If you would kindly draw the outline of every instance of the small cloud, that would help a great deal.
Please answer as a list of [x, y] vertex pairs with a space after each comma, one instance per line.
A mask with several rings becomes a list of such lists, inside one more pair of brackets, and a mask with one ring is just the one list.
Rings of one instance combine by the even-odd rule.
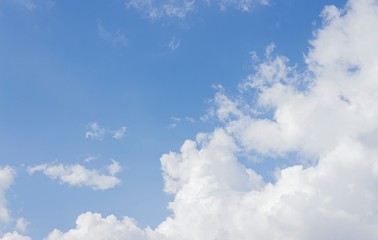
[[125, 136], [127, 128], [124, 126], [122, 126], [122, 127], [114, 132], [113, 137], [114, 138], [118, 140], [120, 140]]
[[122, 171], [122, 167], [120, 166], [119, 162], [116, 161], [112, 159], [111, 161], [113, 162], [108, 166], [108, 170], [109, 174], [113, 176], [115, 175], [121, 171]]
[[100, 141], [104, 139], [105, 133], [105, 129], [101, 127], [95, 122], [93, 123], [92, 123], [87, 127], [87, 131], [85, 133], [85, 138], [93, 139], [96, 140], [100, 140]]
[[119, 44], [125, 47], [128, 46], [128, 41], [124, 34], [122, 33], [121, 29], [117, 29], [114, 33], [110, 32], [104, 28], [102, 24], [100, 23], [97, 25], [99, 36], [106, 41], [116, 45]]
[[32, 167], [27, 168], [28, 175], [32, 175], [36, 172], [41, 172], [45, 175], [54, 180], [59, 179], [61, 183], [65, 183], [71, 186], [84, 186], [92, 188], [94, 190], [105, 190], [116, 187], [122, 181], [114, 175], [121, 171], [121, 168], [118, 162], [112, 160], [112, 163], [108, 167], [108, 174], [101, 174], [98, 170], [94, 169], [88, 169], [83, 166], [79, 164], [68, 165], [58, 164], [43, 164]]
[[127, 128], [125, 127], [127, 126], [122, 126], [120, 129], [116, 130], [112, 130], [101, 127], [100, 126], [98, 123], [94, 122], [88, 125], [87, 130], [85, 133], [85, 138], [93, 139], [102, 141], [105, 137], [108, 134], [112, 134], [113, 138], [119, 140], [120, 140], [125, 136]]
[[175, 51], [179, 46], [180, 48], [181, 42], [180, 40], [175, 38], [176, 37], [172, 37], [171, 41], [169, 42], [168, 47], [171, 51]]
[[178, 123], [183, 122], [191, 123], [195, 123], [197, 121], [194, 118], [186, 116], [186, 117], [181, 118], [177, 117], [171, 117], [172, 123], [167, 127], [171, 129], [178, 127]]
[[84, 162], [89, 163], [87, 162], [91, 162], [98, 159], [100, 156], [94, 156], [91, 155], [87, 156], [84, 160]]
[[16, 221], [16, 227], [17, 231], [22, 232], [20, 233], [25, 233], [27, 229], [27, 227], [30, 223], [24, 218], [18, 218]]

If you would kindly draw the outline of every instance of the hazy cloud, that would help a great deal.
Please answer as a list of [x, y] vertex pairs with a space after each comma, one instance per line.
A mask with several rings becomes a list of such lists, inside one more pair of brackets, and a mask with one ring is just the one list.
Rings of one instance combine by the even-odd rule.
[[180, 48], [181, 43], [182, 42], [174, 37], [173, 36], [170, 42], [169, 41], [168, 47], [171, 51], [175, 51], [179, 46]]
[[23, 7], [29, 11], [32, 12], [37, 8], [37, 6], [34, 2], [33, 0], [11, 0], [12, 2], [17, 4]]
[[102, 24], [99, 23], [97, 26], [98, 32], [100, 37], [106, 41], [113, 44], [119, 44], [125, 47], [129, 46], [128, 45], [128, 42], [126, 36], [122, 33], [121, 29], [117, 29], [115, 32], [111, 32], [104, 28]]
[[118, 140], [122, 139], [125, 136], [127, 128], [124, 126], [119, 129], [115, 131], [114, 130], [113, 138], [117, 139]]
[[[125, 4], [128, 7], [134, 8], [140, 11], [144, 14], [149, 18], [154, 19], [165, 17], [185, 18], [189, 13], [194, 12], [198, 8], [200, 4], [194, 0], [168, 0], [163, 1], [149, 0], [126, 0]], [[229, 7], [234, 7], [242, 11], [246, 12], [251, 10], [254, 6], [259, 5], [268, 5], [268, 0], [219, 0], [213, 2], [208, 0], [207, 3], [211, 4], [213, 3], [219, 6], [220, 10], [224, 10]]]
[[5, 194], [8, 189], [13, 182], [15, 174], [15, 172], [11, 167], [7, 166], [0, 168], [0, 224], [3, 223], [7, 224], [10, 219], [9, 212], [6, 205], [7, 205], [7, 200], [6, 202]]
[[123, 126], [119, 129], [114, 131], [109, 129], [106, 129], [100, 126], [98, 123], [94, 122], [89, 124], [85, 133], [85, 138], [87, 138], [101, 141], [105, 138], [106, 134], [112, 134], [113, 138], [119, 140], [120, 140], [125, 136], [127, 128], [124, 126]]

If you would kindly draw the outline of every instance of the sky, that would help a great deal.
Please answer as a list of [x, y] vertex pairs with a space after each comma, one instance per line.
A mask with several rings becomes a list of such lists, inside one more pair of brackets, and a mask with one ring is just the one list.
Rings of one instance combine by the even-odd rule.
[[0, 240], [79, 240], [83, 239], [182, 240], [225, 240], [234, 239], [281, 240], [354, 239], [369, 240], [378, 239], [378, 62], [378, 0], [321, 0], [317, 1], [281, 0], [229, 0], [207, 1], [181, 0], [112, 0], [108, 1], [0, 0]]

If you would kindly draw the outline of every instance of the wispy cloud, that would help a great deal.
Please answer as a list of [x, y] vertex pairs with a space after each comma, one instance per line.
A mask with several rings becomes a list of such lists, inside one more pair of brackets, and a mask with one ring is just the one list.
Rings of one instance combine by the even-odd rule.
[[[181, 19], [185, 18], [188, 14], [195, 11], [201, 4], [193, 0], [165, 0], [161, 1], [153, 0], [126, 0], [125, 4], [128, 7], [134, 8], [140, 11], [144, 14], [149, 18], [154, 19], [165, 17], [173, 17]], [[218, 5], [221, 10], [224, 10], [229, 7], [234, 7], [242, 11], [246, 12], [251, 10], [254, 6], [259, 5], [268, 5], [268, 0], [218, 0], [213, 3]], [[206, 1], [211, 5], [213, 2], [211, 1]]]
[[127, 127], [123, 126], [119, 129], [113, 131], [113, 130], [108, 129], [101, 127], [100, 126], [98, 123], [94, 122], [88, 125], [87, 130], [85, 133], [85, 138], [97, 140], [102, 141], [108, 133], [112, 135], [114, 139], [121, 140], [126, 134]]
[[194, 123], [197, 121], [194, 118], [186, 116], [187, 117], [180, 118], [182, 117], [171, 117], [172, 122], [171, 123], [169, 126], [169, 128], [176, 128], [181, 121], [181, 123], [183, 122], [190, 123]]
[[99, 126], [99, 124], [94, 122], [94, 123], [89, 124], [88, 128], [87, 126], [87, 131], [85, 133], [85, 138], [93, 139], [97, 140], [101, 140], [100, 141], [104, 139], [106, 130], [103, 128]]
[[168, 47], [171, 51], [175, 51], [176, 49], [180, 47], [181, 43], [181, 41], [180, 40], [175, 38], [176, 37], [172, 37], [168, 45]]
[[114, 175], [118, 174], [122, 169], [119, 163], [113, 160], [112, 159], [112, 163], [108, 167], [108, 174], [101, 174], [98, 170], [94, 169], [88, 169], [82, 165], [78, 164], [69, 165], [57, 164], [43, 164], [32, 167], [27, 167], [27, 172], [31, 175], [37, 172], [41, 172], [52, 179], [59, 179], [61, 183], [65, 183], [71, 186], [84, 186], [89, 187], [95, 190], [104, 190], [112, 188], [120, 184], [121, 180]]
[[99, 22], [97, 26], [98, 32], [100, 37], [106, 41], [112, 44], [119, 45], [126, 47], [128, 46], [128, 41], [126, 37], [122, 32], [121, 29], [117, 29], [115, 32], [111, 32], [104, 28], [104, 26], [100, 23]]
[[16, 226], [15, 226], [17, 230], [18, 231], [22, 233], [25, 233], [29, 224], [31, 223], [24, 218], [18, 218], [16, 221]]
[[12, 2], [21, 6], [28, 10], [28, 11], [33, 12], [37, 7], [37, 6], [34, 2], [33, 0], [11, 0]]
[[125, 136], [127, 128], [124, 126], [119, 129], [115, 131], [114, 130], [113, 137], [114, 138], [118, 140], [122, 139]]

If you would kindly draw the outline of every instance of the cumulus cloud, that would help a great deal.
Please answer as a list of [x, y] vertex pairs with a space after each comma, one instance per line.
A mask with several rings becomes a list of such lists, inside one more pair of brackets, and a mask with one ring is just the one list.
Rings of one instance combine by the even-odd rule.
[[[146, 0], [126, 0], [125, 4], [128, 7], [134, 8], [144, 13], [148, 18], [155, 19], [164, 17], [168, 17], [185, 18], [187, 14], [193, 12], [197, 9], [200, 4], [193, 0], [170, 0], [166, 1]], [[228, 7], [232, 6], [240, 10], [245, 11], [249, 11], [256, 5], [268, 5], [268, 0], [219, 0], [213, 2], [218, 5], [219, 5], [220, 9], [224, 10]], [[207, 1], [207, 3], [212, 3], [212, 1]]]
[[15, 231], [13, 232], [9, 232], [5, 234], [1, 237], [1, 240], [31, 240], [31, 238], [27, 236], [22, 235]]
[[52, 179], [59, 179], [61, 183], [65, 183], [71, 186], [84, 186], [89, 187], [95, 190], [104, 190], [112, 188], [120, 184], [121, 180], [115, 176], [122, 170], [122, 169], [119, 163], [113, 160], [112, 159], [112, 163], [108, 167], [108, 174], [101, 174], [98, 170], [92, 169], [88, 169], [83, 166], [79, 164], [70, 165], [56, 164], [43, 164], [28, 168], [27, 170], [30, 175], [34, 174], [36, 172], [41, 172]]
[[55, 229], [48, 235], [47, 240], [70, 239], [101, 239], [105, 240], [110, 238], [116, 240], [128, 239], [137, 240], [145, 240], [150, 239], [149, 236], [152, 231], [148, 227], [145, 231], [140, 229], [136, 226], [136, 222], [132, 219], [127, 217], [119, 221], [115, 216], [111, 215], [103, 218], [100, 214], [88, 212], [82, 214], [77, 218], [76, 223], [76, 228], [70, 230], [66, 233], [63, 233], [59, 230]]
[[[162, 155], [161, 162], [166, 192], [175, 196], [168, 206], [173, 213], [154, 229], [141, 229], [128, 220], [118, 220], [113, 216], [105, 217], [92, 213], [86, 213], [79, 216], [75, 228], [66, 232], [55, 230], [48, 236], [50, 240], [87, 239], [103, 240], [108, 238], [97, 231], [114, 233], [114, 239], [130, 238], [135, 239], [183, 240], [204, 239], [222, 240], [237, 239], [282, 240], [355, 239], [378, 240], [378, 149], [378, 80], [378, 33], [376, 29], [378, 22], [378, 2], [374, 0], [350, 0], [342, 10], [332, 6], [326, 7], [322, 13], [323, 25], [316, 31], [305, 60], [308, 67], [307, 71], [299, 73], [285, 56], [274, 56], [273, 45], [269, 46], [264, 60], [256, 66], [256, 72], [247, 78], [240, 88], [244, 91], [250, 91], [255, 94], [253, 100], [228, 97], [221, 91], [216, 94], [213, 114], [220, 119], [220, 126], [210, 133], [198, 133], [196, 140], [186, 140], [179, 151]], [[256, 171], [242, 164], [238, 157], [243, 153], [253, 155], [266, 161], [296, 153], [298, 157], [287, 163], [292, 166], [281, 167], [277, 165], [274, 171], [275, 179], [268, 182]]]

